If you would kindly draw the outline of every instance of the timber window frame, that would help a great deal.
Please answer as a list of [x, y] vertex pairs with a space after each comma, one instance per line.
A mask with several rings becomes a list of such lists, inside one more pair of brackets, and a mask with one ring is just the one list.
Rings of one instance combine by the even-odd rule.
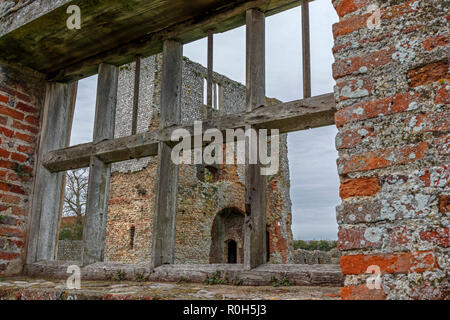
[[[180, 126], [183, 49], [182, 43], [172, 40], [165, 40], [163, 44], [163, 58], [160, 129], [136, 134], [137, 112], [137, 99], [139, 92], [139, 66], [136, 70], [135, 93], [132, 135], [114, 139], [114, 128], [119, 70], [118, 66], [103, 63], [99, 65], [94, 137], [91, 143], [68, 147], [76, 95], [77, 83], [48, 83], [37, 162], [27, 254], [27, 264], [55, 260], [58, 224], [62, 202], [64, 171], [90, 166], [87, 208], [83, 236], [82, 265], [88, 265], [104, 261], [104, 254], [111, 168], [111, 163], [150, 156], [159, 155], [158, 171], [159, 181], [156, 196], [153, 231], [151, 267], [155, 268], [165, 264], [174, 264], [175, 225], [178, 173], [178, 166], [171, 162], [170, 155], [174, 144], [170, 138], [173, 131], [182, 128], [187, 129], [194, 139], [194, 125]], [[304, 83], [305, 99], [266, 107], [265, 97], [265, 14], [257, 9], [247, 9], [246, 14], [246, 84], [247, 92], [245, 112], [214, 118], [208, 117], [203, 124], [203, 132], [211, 128], [217, 128], [222, 131], [239, 128], [278, 129], [284, 133], [334, 124], [334, 93], [308, 98], [308, 83]], [[266, 263], [266, 239], [265, 184], [260, 172], [260, 164], [246, 163], [246, 214], [244, 228], [244, 268], [248, 270]], [[208, 81], [212, 84], [212, 32], [208, 33]], [[304, 55], [304, 77], [308, 78], [309, 54]], [[309, 37], [304, 37], [304, 53], [309, 51]], [[303, 12], [307, 12], [308, 1], [303, 0]], [[212, 104], [212, 93], [208, 94], [208, 103]], [[309, 28], [304, 23], [303, 32], [309, 32]], [[135, 62], [140, 66], [140, 55]]]

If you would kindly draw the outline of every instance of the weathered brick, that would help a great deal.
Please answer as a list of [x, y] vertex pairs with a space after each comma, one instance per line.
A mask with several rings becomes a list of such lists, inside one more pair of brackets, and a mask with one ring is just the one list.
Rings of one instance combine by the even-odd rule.
[[4, 203], [11, 204], [19, 204], [21, 200], [21, 198], [17, 196], [8, 195], [4, 194], [0, 194], [0, 201]]
[[420, 251], [414, 252], [392, 254], [362, 255], [351, 255], [341, 256], [340, 263], [343, 274], [347, 275], [362, 274], [366, 273], [369, 266], [378, 266], [382, 274], [403, 273], [416, 272], [421, 273], [427, 271], [437, 269], [437, 263], [434, 251]]
[[17, 147], [17, 151], [27, 154], [32, 154], [34, 152], [33, 148], [32, 148], [28, 146], [18, 145]]
[[2, 148], [0, 148], [0, 157], [7, 159], [9, 158], [10, 154], [10, 152]]
[[433, 145], [437, 147], [436, 148], [438, 152], [438, 154], [443, 155], [448, 155], [450, 152], [450, 134], [446, 134], [433, 140]]
[[445, 195], [442, 195], [440, 199], [439, 207], [439, 211], [443, 214], [445, 214], [450, 213], [450, 205], [449, 196]]
[[38, 130], [36, 127], [28, 125], [26, 125], [17, 121], [14, 121], [12, 126], [13, 128], [21, 130], [26, 131], [35, 135], [37, 135], [38, 131]]
[[435, 103], [438, 104], [450, 104], [450, 83], [447, 82], [442, 85], [436, 90], [435, 99]]
[[350, 99], [354, 99], [363, 97], [368, 96], [372, 94], [373, 86], [373, 81], [369, 78], [363, 78], [356, 80], [347, 80], [339, 82], [336, 86], [337, 92], [337, 97], [338, 102], [343, 101]]
[[14, 138], [16, 138], [25, 142], [32, 143], [35, 141], [35, 137], [27, 134], [24, 134], [17, 132], [14, 134]]
[[376, 137], [376, 132], [374, 128], [366, 126], [361, 128], [355, 129], [351, 129], [339, 132], [337, 136], [336, 143], [336, 147], [339, 149], [345, 149], [352, 148], [359, 145], [364, 141], [369, 142]]
[[15, 133], [11, 130], [4, 127], [1, 127], [0, 125], [0, 134], [1, 134], [6, 137], [11, 138], [14, 134]]
[[0, 95], [0, 102], [7, 104], [9, 103], [9, 98], [1, 94]]
[[39, 111], [33, 107], [22, 102], [19, 102], [16, 104], [16, 108], [24, 112], [29, 113], [36, 113]]
[[339, 22], [333, 25], [333, 34], [335, 40], [337, 37], [345, 35], [366, 27], [367, 27], [367, 21], [371, 15], [372, 14], [365, 14], [363, 15], [358, 15], [350, 17]]
[[340, 197], [343, 199], [356, 196], [372, 196], [378, 193], [381, 188], [378, 181], [378, 178], [374, 177], [369, 178], [347, 179], [341, 183], [340, 190]]
[[25, 235], [23, 231], [19, 228], [15, 227], [11, 227], [3, 225], [0, 225], [0, 237], [19, 238], [25, 238]]
[[23, 155], [19, 154], [15, 152], [14, 151], [11, 155], [11, 159], [15, 161], [21, 162], [25, 162], [27, 161], [27, 157]]
[[429, 64], [424, 66], [413, 69], [408, 72], [408, 80], [413, 88], [414, 87], [426, 85], [431, 83], [436, 82], [442, 79], [450, 79], [449, 64], [448, 60], [437, 62]]
[[341, 289], [341, 296], [342, 300], [386, 300], [386, 295], [383, 289], [370, 289], [365, 285], [358, 285], [356, 286], [346, 286]]
[[339, 228], [338, 235], [338, 246], [339, 250], [349, 250], [367, 248], [380, 248], [382, 244], [382, 237], [384, 230], [380, 228], [376, 227], [353, 226], [350, 228]]
[[424, 231], [420, 233], [420, 236], [422, 240], [424, 240], [432, 242], [435, 246], [446, 247], [450, 247], [450, 234], [449, 229], [445, 228], [436, 228], [436, 229], [429, 231]]
[[424, 49], [428, 51], [432, 51], [436, 48], [441, 46], [445, 46], [449, 44], [450, 44], [450, 37], [447, 33], [443, 35], [439, 35], [431, 37], [429, 37], [422, 42]]
[[382, 66], [394, 61], [392, 58], [393, 53], [395, 52], [395, 48], [388, 48], [390, 49], [385, 49], [359, 56], [352, 57], [346, 60], [336, 61], [333, 65], [333, 76], [336, 80], [345, 76], [364, 69], [369, 70]]
[[26, 116], [24, 120], [26, 122], [32, 125], [38, 126], [39, 124], [39, 119], [37, 117], [33, 116]]
[[13, 118], [18, 120], [22, 120], [26, 117], [25, 116], [23, 113], [9, 107], [0, 105], [0, 114], [2, 114]]
[[416, 145], [411, 145], [399, 147], [394, 147], [382, 150], [373, 151], [360, 155], [353, 155], [348, 158], [343, 157], [338, 161], [341, 173], [346, 174], [352, 172], [364, 171], [382, 168], [384, 168], [395, 165], [403, 165], [423, 158], [428, 150], [428, 142], [423, 142]]
[[12, 260], [16, 259], [20, 257], [20, 254], [16, 253], [4, 252], [0, 251], [0, 260]]
[[378, 117], [381, 115], [388, 115], [406, 111], [406, 110], [415, 108], [420, 100], [419, 96], [414, 93], [406, 92], [408, 93], [399, 94], [394, 96], [366, 102], [362, 102], [339, 110], [335, 113], [335, 121], [337, 126], [340, 127], [348, 123]]
[[13, 193], [22, 194], [22, 195], [26, 194], [25, 190], [22, 187], [15, 185], [3, 182], [0, 182], [0, 190]]
[[447, 111], [433, 113], [421, 114], [415, 115], [405, 121], [407, 129], [410, 133], [416, 134], [426, 132], [445, 132], [450, 130], [450, 111], [446, 110]]
[[423, 187], [444, 187], [449, 185], [450, 181], [450, 175], [448, 165], [443, 165], [445, 166], [431, 168], [427, 169], [422, 169], [418, 174], [419, 179], [421, 182]]

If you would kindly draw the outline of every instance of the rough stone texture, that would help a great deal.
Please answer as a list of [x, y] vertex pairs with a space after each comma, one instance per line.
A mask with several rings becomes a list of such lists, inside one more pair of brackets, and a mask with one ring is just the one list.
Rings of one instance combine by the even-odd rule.
[[67, 261], [81, 261], [81, 254], [83, 245], [83, 241], [81, 240], [59, 240], [58, 242], [57, 255], [56, 259], [58, 260]]
[[[343, 282], [343, 277], [339, 266], [330, 264], [310, 265], [300, 264], [264, 264], [250, 270], [245, 270], [242, 264], [179, 264], [163, 265], [153, 269], [148, 263], [131, 264], [121, 263], [94, 263], [80, 269], [82, 280], [105, 280], [117, 278], [124, 280], [132, 280], [138, 277], [145, 280], [162, 282], [161, 281], [174, 282], [187, 279], [192, 282], [202, 283], [208, 278], [216, 276], [230, 284], [235, 280], [244, 285], [269, 285], [274, 282], [274, 278], [279, 280], [285, 278], [293, 285], [330, 286], [341, 286]], [[33, 277], [40, 277], [52, 279], [67, 279], [67, 270], [69, 266], [78, 264], [77, 262], [48, 261], [25, 265], [24, 274]]]
[[[209, 263], [211, 259], [212, 228], [217, 214], [227, 208], [234, 208], [241, 213], [245, 212], [244, 203], [245, 178], [243, 165], [221, 165], [216, 168], [181, 164], [179, 173], [176, 227], [175, 263]], [[114, 164], [112, 175], [108, 218], [107, 239], [105, 255], [107, 261], [132, 263], [148, 262], [151, 255], [152, 225], [155, 185], [157, 177], [157, 157], [151, 157]], [[289, 192], [289, 172], [286, 135], [280, 135], [280, 169], [278, 174], [268, 177], [267, 191], [268, 211], [268, 231], [270, 235], [270, 263], [285, 263], [291, 261], [291, 204]], [[157, 55], [142, 60], [138, 126], [138, 133], [159, 126], [160, 85], [162, 55]], [[202, 120], [207, 112], [203, 103], [203, 87], [207, 72], [203, 66], [184, 58], [183, 69], [182, 114], [182, 124], [189, 124], [196, 120]], [[115, 132], [116, 137], [129, 135], [131, 131], [131, 116], [133, 100], [134, 72], [134, 63], [123, 67], [119, 78], [118, 109]], [[218, 84], [223, 92], [219, 109], [214, 111], [215, 116], [239, 112], [245, 110], [245, 86], [214, 72], [214, 82]], [[238, 237], [238, 252], [243, 252], [243, 237]], [[275, 99], [268, 99], [268, 104], [276, 103]], [[132, 241], [132, 230], [134, 226], [134, 241]], [[226, 258], [224, 251], [222, 259]]]
[[29, 208], [33, 185], [33, 179], [35, 160], [36, 140], [39, 130], [39, 118], [45, 92], [45, 87], [41, 78], [36, 74], [26, 74], [5, 66], [0, 66], [0, 276], [17, 274], [21, 272], [24, 261], [24, 252], [27, 229], [26, 223], [29, 215]]
[[[340, 262], [346, 279], [342, 299], [443, 299], [449, 297], [449, 214], [446, 202], [449, 192], [449, 109], [450, 77], [448, 68], [449, 36], [449, 7], [442, 1], [435, 0], [419, 1], [333, 0], [341, 21], [332, 27], [335, 37], [333, 75], [336, 80], [335, 95], [337, 103], [336, 124], [339, 130], [335, 144], [339, 151], [338, 168], [341, 180], [342, 203], [337, 209], [337, 218], [339, 225], [338, 246], [343, 255]], [[380, 267], [383, 288], [371, 290], [366, 286], [367, 268], [372, 265]], [[380, 9], [380, 24], [378, 28], [370, 28], [366, 21], [374, 12], [368, 12], [368, 6], [376, 4]]]
[[271, 286], [257, 286], [205, 285], [194, 283], [166, 283], [126, 281], [81, 281], [81, 290], [68, 290], [64, 281], [46, 280], [19, 277], [21, 278], [8, 278], [0, 284], [0, 300], [270, 300], [338, 300], [340, 296], [340, 287], [297, 286], [281, 287], [275, 288]]
[[329, 264], [340, 263], [335, 260], [333, 261], [331, 252], [328, 252], [316, 250], [310, 251], [302, 249], [295, 249], [293, 255], [293, 263], [298, 264], [307, 264], [311, 265], [320, 264]]

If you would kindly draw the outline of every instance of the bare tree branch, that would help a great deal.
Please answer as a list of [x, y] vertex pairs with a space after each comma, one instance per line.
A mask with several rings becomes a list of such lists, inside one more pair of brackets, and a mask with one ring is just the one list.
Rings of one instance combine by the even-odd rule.
[[66, 180], [64, 200], [63, 211], [63, 216], [77, 216], [77, 223], [82, 223], [82, 216], [85, 214], [86, 208], [87, 195], [89, 171], [86, 167], [82, 169], [74, 170], [66, 172]]

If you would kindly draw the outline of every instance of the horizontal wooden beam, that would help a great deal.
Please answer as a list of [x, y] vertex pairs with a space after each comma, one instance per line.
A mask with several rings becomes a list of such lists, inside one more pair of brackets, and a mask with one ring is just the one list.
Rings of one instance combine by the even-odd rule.
[[[280, 133], [286, 133], [325, 126], [334, 124], [335, 103], [333, 93], [271, 106], [261, 107], [251, 111], [207, 120], [202, 123], [203, 132], [208, 129], [215, 128], [223, 132], [227, 129], [245, 128], [246, 124], [258, 129], [279, 129]], [[163, 129], [155, 130], [125, 137], [102, 141], [96, 144], [92, 143], [83, 144], [47, 153], [43, 159], [43, 166], [52, 172], [56, 172], [88, 167], [91, 156], [95, 156], [107, 163], [111, 163], [158, 155], [158, 142], [164, 142], [170, 145], [177, 144], [171, 141], [173, 130], [182, 129], [188, 130], [194, 140], [194, 124], [185, 126], [174, 126]]]

